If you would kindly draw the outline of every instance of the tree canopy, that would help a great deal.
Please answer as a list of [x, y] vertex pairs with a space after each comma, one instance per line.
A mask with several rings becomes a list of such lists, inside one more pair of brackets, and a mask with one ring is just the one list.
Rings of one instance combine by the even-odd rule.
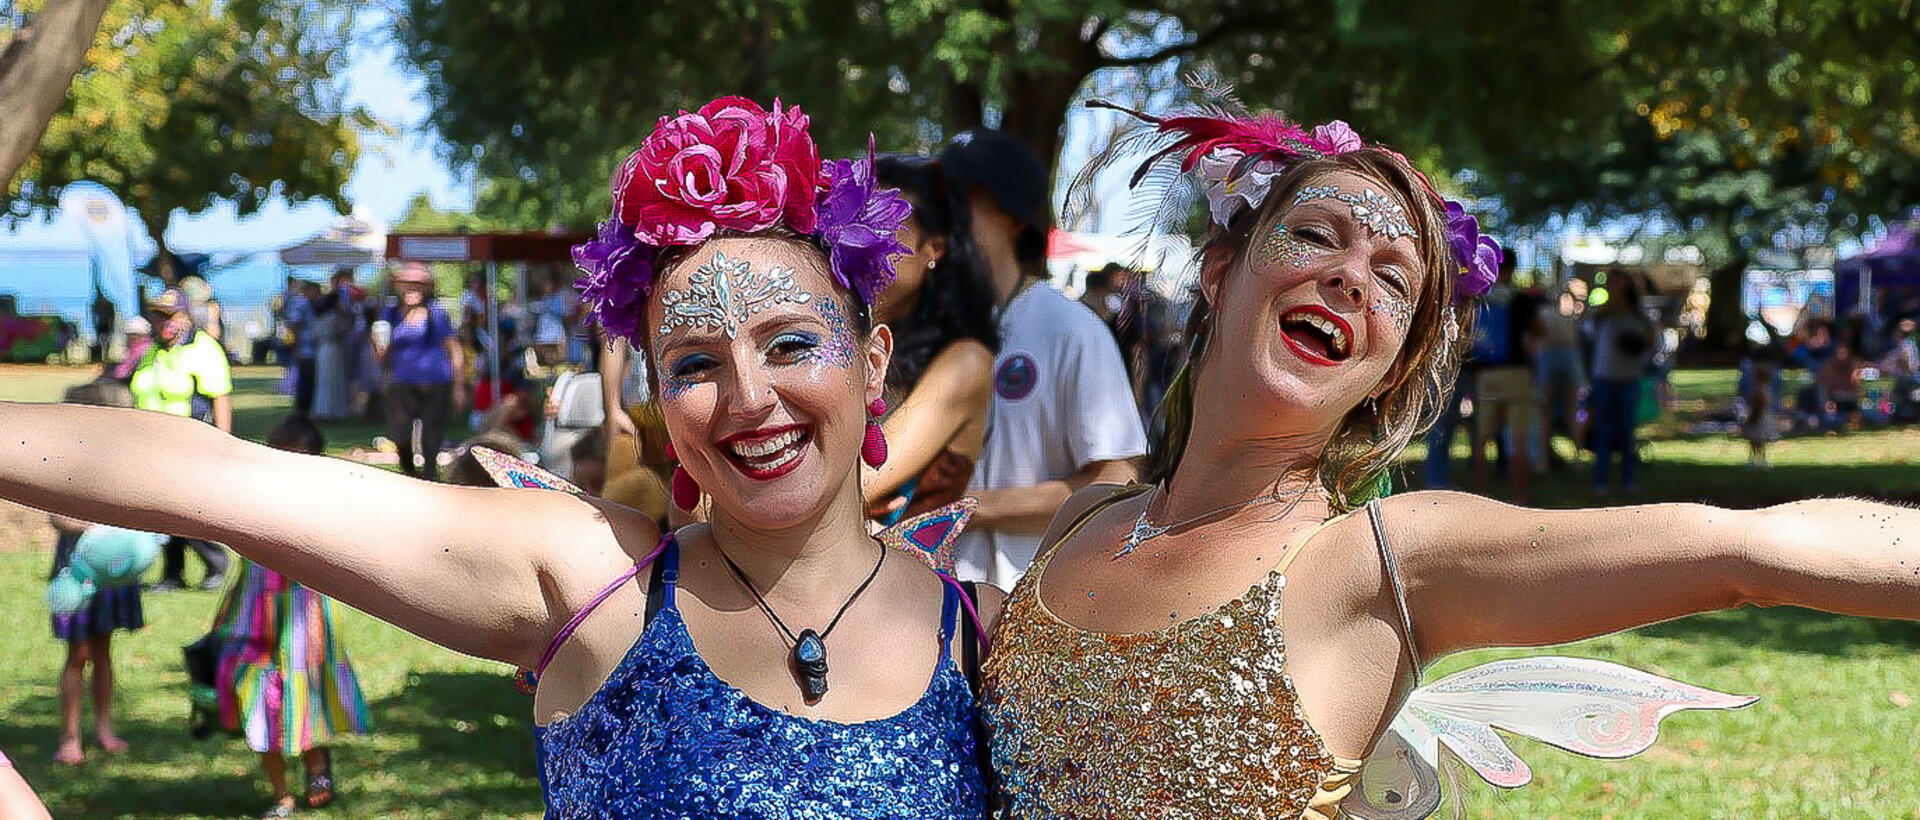
[[331, 77], [341, 70], [351, 21], [347, 4], [261, 0], [117, 0], [111, 6], [63, 105], [9, 193], [15, 216], [55, 203], [62, 185], [88, 179], [110, 188], [135, 210], [164, 253], [164, 233], [175, 209], [201, 210], [220, 200], [233, 201], [244, 216], [276, 196], [298, 201], [316, 198], [343, 205], [342, 190], [359, 154], [354, 128], [374, 126], [362, 111], [345, 106]]
[[1053, 160], [1068, 112], [1087, 92], [1089, 77], [1162, 104], [1180, 71], [1204, 67], [1255, 108], [1280, 109], [1305, 122], [1345, 118], [1367, 138], [1397, 146], [1447, 185], [1447, 169], [1476, 168], [1471, 184], [1511, 226], [1539, 224], [1558, 214], [1660, 213], [1689, 231], [1719, 234], [1736, 289], [1745, 249], [1768, 241], [1786, 223], [1820, 222], [1844, 233], [1916, 203], [1920, 40], [1913, 4], [1838, 0], [1626, 0], [1604, 4], [1429, 3], [1412, 0], [1276, 0], [787, 0], [633, 4], [596, 0], [560, 4], [518, 0], [410, 0], [399, 38], [409, 59], [425, 73], [435, 107], [431, 122], [480, 180], [479, 208], [520, 224], [586, 225], [606, 212], [608, 173], [660, 115], [722, 93], [799, 101], [815, 118], [815, 131], [829, 155], [858, 151], [869, 131], [894, 150], [925, 150], [956, 130], [994, 122]]

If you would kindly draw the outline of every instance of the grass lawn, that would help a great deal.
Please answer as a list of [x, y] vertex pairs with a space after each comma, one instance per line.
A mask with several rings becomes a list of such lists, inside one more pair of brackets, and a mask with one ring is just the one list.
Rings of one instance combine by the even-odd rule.
[[[1733, 713], [1683, 713], [1668, 720], [1659, 745], [1634, 761], [1592, 761], [1516, 739], [1537, 774], [1532, 786], [1502, 795], [1480, 786], [1467, 816], [1494, 818], [1920, 818], [1920, 625], [1863, 621], [1792, 609], [1749, 609], [1685, 619], [1551, 650], [1617, 661], [1724, 691], [1760, 695], [1759, 705]], [[177, 649], [206, 629], [216, 597], [196, 592], [147, 597], [148, 630], [116, 639], [121, 732], [135, 747], [129, 756], [65, 770], [49, 764], [58, 730], [54, 680], [63, 650], [48, 636], [43, 598], [50, 534], [17, 510], [0, 524], [0, 618], [17, 626], [0, 637], [0, 652], [16, 659], [0, 671], [0, 743], [48, 800], [57, 817], [171, 816], [249, 816], [264, 805], [264, 786], [252, 756], [234, 739], [193, 742], [186, 736], [184, 681]], [[336, 622], [362, 676], [373, 709], [374, 733], [338, 745], [341, 802], [314, 817], [531, 817], [540, 809], [528, 730], [529, 701], [515, 694], [503, 668], [446, 652], [341, 606]], [[1920, 500], [1920, 431], [1907, 429], [1791, 439], [1776, 446], [1772, 472], [1747, 470], [1744, 443], [1727, 436], [1662, 436], [1648, 445], [1639, 501], [1696, 500], [1747, 507], [1815, 494], [1850, 494]], [[276, 371], [241, 369], [235, 423], [243, 435], [258, 435], [283, 414], [286, 400], [269, 392]], [[84, 371], [0, 369], [0, 398], [52, 399]], [[1722, 370], [1676, 373], [1683, 416], [1731, 394], [1731, 376]], [[1558, 507], [1592, 505], [1582, 460], [1574, 471], [1548, 476], [1537, 485], [1537, 504]], [[1428, 679], [1491, 659], [1543, 650], [1476, 652], [1441, 660]], [[330, 450], [365, 444], [375, 427], [329, 426]]]

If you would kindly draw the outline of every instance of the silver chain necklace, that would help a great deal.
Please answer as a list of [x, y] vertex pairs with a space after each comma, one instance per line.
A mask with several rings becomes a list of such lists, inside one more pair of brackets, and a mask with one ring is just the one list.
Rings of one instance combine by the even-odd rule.
[[[1131, 554], [1142, 544], [1169, 532], [1200, 520], [1230, 514], [1260, 503], [1276, 501], [1280, 498], [1280, 487], [1277, 483], [1273, 490], [1251, 499], [1220, 507], [1165, 525], [1155, 525], [1150, 522], [1149, 515], [1154, 499], [1165, 493], [1162, 485], [1155, 485], [1152, 496], [1147, 500], [1132, 529], [1124, 539], [1121, 548], [1112, 555], [1111, 559], [1118, 559]], [[1315, 485], [1310, 480], [1295, 495], [1281, 515], [1283, 517], [1292, 511]]]

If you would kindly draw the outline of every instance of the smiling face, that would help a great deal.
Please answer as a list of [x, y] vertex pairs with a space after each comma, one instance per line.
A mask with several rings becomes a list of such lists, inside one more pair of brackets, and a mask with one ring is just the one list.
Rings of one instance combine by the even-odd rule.
[[648, 301], [646, 328], [654, 372], [659, 374], [661, 407], [670, 438], [684, 468], [712, 498], [719, 512], [754, 529], [779, 529], [807, 521], [850, 488], [857, 500], [857, 459], [866, 424], [866, 405], [879, 395], [892, 340], [884, 327], [864, 335], [857, 326], [854, 297], [834, 287], [821, 252], [796, 241], [772, 238], [729, 238], [706, 242], [664, 273]]
[[1313, 177], [1285, 199], [1249, 237], [1245, 254], [1205, 268], [1202, 287], [1215, 311], [1214, 345], [1230, 339], [1248, 355], [1211, 357], [1202, 377], [1209, 386], [1237, 395], [1259, 395], [1292, 410], [1292, 424], [1330, 432], [1346, 412], [1384, 388], [1408, 338], [1415, 309], [1427, 285], [1424, 263], [1407, 206], [1396, 193], [1378, 181], [1353, 171], [1338, 170]]

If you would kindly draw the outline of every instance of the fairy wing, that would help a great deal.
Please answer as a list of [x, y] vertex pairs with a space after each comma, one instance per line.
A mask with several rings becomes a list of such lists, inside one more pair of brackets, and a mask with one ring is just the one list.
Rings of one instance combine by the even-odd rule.
[[876, 537], [885, 545], [905, 550], [925, 560], [937, 571], [950, 574], [955, 564], [954, 547], [956, 541], [977, 508], [977, 501], [969, 496], [958, 501], [902, 521], [878, 533]]
[[521, 459], [484, 447], [469, 448], [469, 453], [496, 483], [503, 487], [545, 489], [584, 495], [583, 490], [565, 479]]
[[1529, 766], [1505, 744], [1495, 729], [1523, 735], [1579, 754], [1599, 758], [1624, 758], [1645, 751], [1657, 740], [1660, 721], [1675, 712], [1692, 709], [1730, 709], [1748, 706], [1758, 698], [1721, 693], [1600, 660], [1551, 655], [1490, 662], [1460, 672], [1415, 690], [1364, 767], [1357, 787], [1342, 807], [1359, 820], [1401, 820], [1426, 816], [1439, 806], [1445, 787], [1443, 751], [1496, 787], [1513, 788], [1526, 784], [1533, 777]]

